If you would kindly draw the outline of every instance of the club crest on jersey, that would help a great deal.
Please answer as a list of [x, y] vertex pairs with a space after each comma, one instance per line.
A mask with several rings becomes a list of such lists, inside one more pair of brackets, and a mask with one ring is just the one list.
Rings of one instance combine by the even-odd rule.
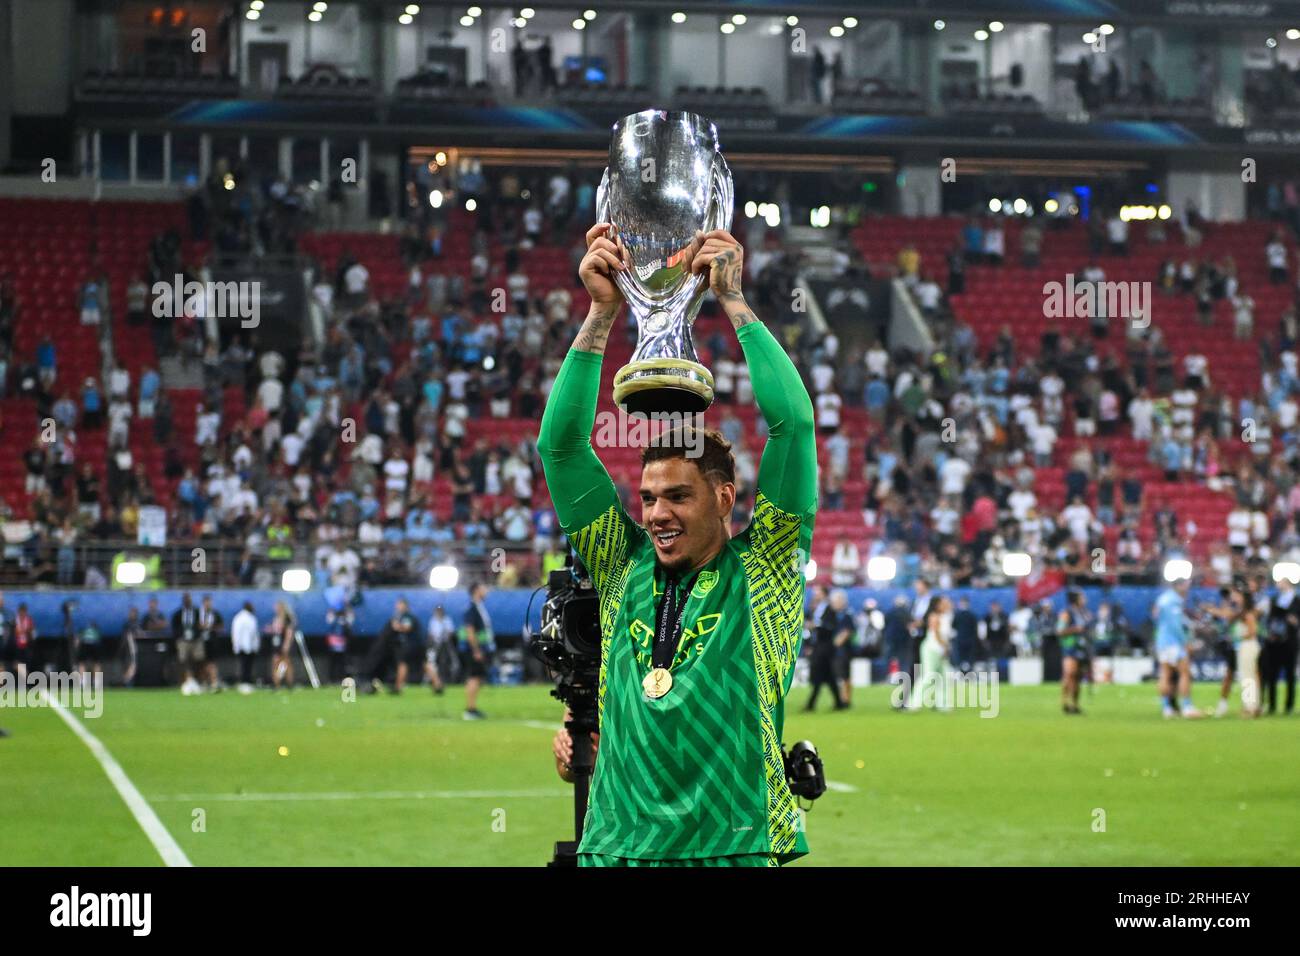
[[719, 578], [719, 573], [715, 570], [701, 572], [691, 593], [696, 597], [702, 597], [708, 594], [717, 585]]

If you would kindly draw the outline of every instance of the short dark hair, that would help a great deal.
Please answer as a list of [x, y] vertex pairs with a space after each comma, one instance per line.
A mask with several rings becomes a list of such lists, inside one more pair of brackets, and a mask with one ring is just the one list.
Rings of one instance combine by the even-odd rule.
[[[717, 429], [699, 429], [689, 425], [679, 425], [658, 434], [652, 443], [643, 449], [641, 455], [642, 467], [652, 462], [682, 458], [693, 462], [710, 483], [735, 483], [735, 460], [730, 442]], [[698, 455], [690, 453], [699, 449]]]

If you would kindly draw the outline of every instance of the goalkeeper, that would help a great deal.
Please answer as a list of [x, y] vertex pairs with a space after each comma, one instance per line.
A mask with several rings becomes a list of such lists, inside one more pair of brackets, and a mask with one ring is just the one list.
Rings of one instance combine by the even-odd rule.
[[750, 371], [756, 401], [770, 428], [758, 475], [752, 523], [741, 535], [729, 535], [735, 496], [734, 460], [728, 442], [712, 429], [702, 436], [677, 433], [642, 451], [640, 524], [624, 512], [610, 477], [591, 446], [604, 348], [623, 301], [612, 276], [627, 265], [621, 249], [608, 236], [609, 224], [597, 224], [587, 234], [588, 250], [578, 270], [593, 303], [557, 377], [541, 423], [538, 446], [554, 505], [562, 527], [593, 578], [599, 597], [602, 649], [599, 689], [600, 745], [578, 857], [582, 866], [780, 865], [808, 852], [797, 808], [786, 781], [781, 746], [784, 708], [803, 631], [804, 564], [810, 547], [818, 485], [812, 402], [787, 354], [749, 308], [741, 292], [743, 249], [721, 229], [697, 236], [691, 252], [691, 273], [708, 272], [710, 286], [733, 325]]

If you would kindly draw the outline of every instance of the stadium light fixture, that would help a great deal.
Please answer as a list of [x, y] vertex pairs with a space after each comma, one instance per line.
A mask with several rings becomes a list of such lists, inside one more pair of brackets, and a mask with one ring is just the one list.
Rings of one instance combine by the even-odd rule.
[[943, 31], [946, 27], [946, 22], [941, 19], [936, 19], [933, 24], [935, 31]]
[[678, 24], [686, 22], [687, 16], [684, 12], [679, 11], [673, 13], [671, 17], [672, 22]]
[[477, 209], [477, 204], [476, 199], [471, 197], [466, 200], [465, 207], [466, 210], [472, 212]]
[[418, 4], [407, 4], [405, 8], [405, 12], [414, 16], [420, 14], [420, 8]]
[[767, 211], [763, 216], [769, 228], [777, 228], [781, 223], [780, 208], [775, 202], [768, 205]]
[[1295, 40], [1300, 39], [1300, 29], [1291, 28], [1286, 31], [1286, 36], [1288, 40]]
[[978, 41], [982, 42], [988, 40], [990, 34], [982, 28], [975, 31], [974, 38]]
[[849, 16], [842, 19], [842, 23], [845, 28], [850, 29], [856, 28], [858, 26], [859, 22], [856, 17]]
[[744, 208], [744, 212], [747, 218], [752, 218], [756, 217], [758, 213], [757, 204], [752, 200], [746, 202]]
[[787, 26], [792, 27], [797, 26], [799, 22], [799, 16], [791, 15], [786, 17], [785, 21]]
[[844, 36], [845, 31], [843, 26], [837, 24], [830, 28], [829, 33], [832, 37], [838, 38]]
[[1027, 202], [1023, 197], [1019, 197], [1014, 200], [1013, 209], [1016, 214], [1024, 214], [1028, 206]]
[[310, 570], [303, 568], [289, 568], [282, 573], [281, 584], [282, 591], [293, 593], [301, 593], [310, 589], [312, 577]]
[[307, 18], [310, 22], [319, 22], [322, 20], [323, 14], [319, 11], [314, 10], [308, 13]]
[[731, 18], [732, 23], [738, 26], [743, 25], [748, 21], [746, 15], [737, 13], [733, 15]]
[[482, 9], [478, 6], [470, 6], [467, 10], [467, 15], [476, 18], [482, 15]]
[[1109, 36], [1115, 32], [1115, 28], [1112, 24], [1104, 23], [1099, 26], [1098, 31], [1103, 35]]
[[430, 191], [428, 198], [429, 203], [432, 208], [440, 208], [444, 198], [441, 190], [435, 190]]
[[815, 207], [810, 210], [810, 223], [813, 228], [825, 228], [829, 226], [831, 213], [829, 206], [823, 205], [819, 207]]
[[1032, 558], [1028, 553], [1020, 552], [1008, 552], [1003, 555], [1002, 564], [1002, 573], [1008, 577], [1024, 577], [1030, 575], [1032, 568]]
[[1163, 577], [1166, 582], [1172, 583], [1182, 580], [1191, 580], [1193, 569], [1192, 563], [1185, 559], [1171, 559], [1165, 562], [1163, 570]]
[[995, 197], [990, 199], [988, 202], [988, 208], [990, 212], [995, 213], [1000, 211], [1002, 207], [1002, 203], [1001, 199]]
[[867, 563], [867, 573], [868, 579], [874, 582], [888, 582], [893, 581], [897, 573], [897, 564], [894, 558], [882, 555], [870, 557]]
[[520, 16], [526, 19], [530, 19], [535, 16], [535, 9], [530, 7], [525, 7], [520, 10]]
[[597, 12], [593, 9], [586, 9], [583, 13], [583, 18], [588, 21], [594, 20], [597, 16]]
[[131, 560], [133, 561], [125, 561], [118, 565], [115, 575], [117, 584], [125, 586], [136, 586], [144, 583], [146, 576], [146, 568], [143, 562]]
[[464, 27], [472, 27], [475, 23], [474, 18], [467, 15], [465, 15], [460, 18], [460, 24]]
[[1164, 220], [1168, 220], [1172, 214], [1171, 206], [1167, 204], [1162, 204], [1158, 209], [1157, 214], [1159, 219]]
[[429, 576], [429, 583], [431, 588], [439, 590], [451, 590], [457, 586], [459, 579], [459, 572], [457, 567], [453, 565], [437, 565], [431, 569]]
[[259, 19], [261, 15], [259, 9], [250, 9], [245, 14], [247, 20], [254, 21]]
[[818, 566], [816, 560], [810, 558], [806, 565], [804, 567], [804, 573], [806, 581], [811, 581], [816, 578], [818, 571]]
[[398, 22], [403, 25], [408, 25], [412, 23], [414, 18], [409, 14], [403, 12], [398, 18]]
[[1277, 41], [1275, 37], [1268, 37], [1266, 41], [1265, 40], [1265, 45], [1270, 49], [1276, 48], [1277, 44]]
[[448, 158], [445, 151], [440, 150], [435, 154], [434, 161], [439, 166], [447, 165]]
[[577, 30], [583, 30], [586, 25], [586, 21], [581, 18], [576, 18], [572, 23], [573, 28]]
[[720, 31], [724, 34], [731, 35], [735, 30], [735, 25], [730, 22], [725, 22], [720, 25]]
[[[328, 8], [328, 3], [323, 0], [318, 0], [313, 5], [312, 10], [315, 12], [324, 13]], [[407, 11], [409, 12], [418, 12], [418, 7], [413, 11], [408, 6]]]
[[1056, 213], [1059, 208], [1059, 202], [1054, 198], [1048, 198], [1044, 204], [1044, 209], [1047, 213], [1052, 214]]
[[1293, 584], [1300, 584], [1300, 563], [1293, 561], [1283, 561], [1274, 564], [1272, 571], [1272, 577], [1275, 582], [1286, 580]]
[[257, 11], [261, 11], [264, 6], [264, 0], [251, 0], [250, 4], [250, 8]]
[[1004, 31], [1004, 22], [995, 20], [989, 23], [988, 28], [991, 33], [998, 33]]
[[1082, 40], [1085, 44], [1091, 45], [1097, 42], [1096, 34], [1089, 32], [1083, 35]]

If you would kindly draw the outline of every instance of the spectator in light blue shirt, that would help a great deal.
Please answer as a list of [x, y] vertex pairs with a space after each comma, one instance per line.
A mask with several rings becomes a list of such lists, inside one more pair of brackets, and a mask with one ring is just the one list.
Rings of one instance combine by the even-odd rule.
[[432, 512], [425, 508], [412, 508], [408, 513], [406, 519], [406, 536], [409, 541], [427, 541], [431, 539], [435, 520]]
[[429, 540], [437, 547], [435, 552], [440, 558], [445, 552], [445, 548], [455, 543], [455, 535], [453, 529], [440, 523], [435, 523], [429, 534]]
[[734, 446], [740, 443], [743, 438], [743, 423], [729, 412], [720, 424], [719, 429], [728, 442]]
[[365, 520], [375, 517], [380, 512], [380, 503], [374, 495], [373, 491], [367, 488], [364, 494], [358, 503], [359, 508], [362, 519]]
[[874, 415], [882, 411], [887, 407], [891, 394], [889, 386], [883, 380], [878, 378], [870, 381], [864, 391], [864, 403], [869, 412]]
[[443, 316], [441, 323], [441, 340], [449, 346], [456, 341], [460, 331], [461, 321], [459, 316], [456, 312], [452, 311]]
[[36, 349], [36, 358], [38, 369], [42, 372], [53, 372], [56, 367], [56, 350], [51, 340], [47, 337], [42, 338]]
[[459, 337], [459, 352], [461, 361], [468, 364], [476, 364], [481, 361], [483, 352], [478, 335], [472, 330], [467, 330]]
[[65, 392], [52, 406], [52, 415], [56, 423], [63, 428], [70, 428], [76, 425], [77, 417], [77, 405]]
[[892, 452], [883, 449], [879, 454], [877, 459], [879, 480], [883, 483], [889, 482], [893, 471], [897, 463], [897, 456]]
[[977, 365], [971, 365], [964, 373], [961, 380], [965, 388], [970, 391], [973, 396], [982, 397], [988, 377], [984, 369]]
[[962, 235], [968, 262], [977, 263], [983, 261], [983, 245], [984, 231], [976, 221], [972, 219], [965, 225]]
[[159, 374], [154, 368], [147, 368], [141, 375], [139, 387], [139, 400], [142, 405], [147, 403], [152, 405], [160, 389], [161, 382]]
[[1179, 473], [1182, 469], [1184, 461], [1183, 448], [1173, 437], [1166, 439], [1161, 449], [1161, 458], [1167, 481], [1179, 481]]
[[103, 408], [103, 399], [98, 383], [92, 378], [88, 378], [82, 390], [82, 405], [83, 413], [97, 423]]

